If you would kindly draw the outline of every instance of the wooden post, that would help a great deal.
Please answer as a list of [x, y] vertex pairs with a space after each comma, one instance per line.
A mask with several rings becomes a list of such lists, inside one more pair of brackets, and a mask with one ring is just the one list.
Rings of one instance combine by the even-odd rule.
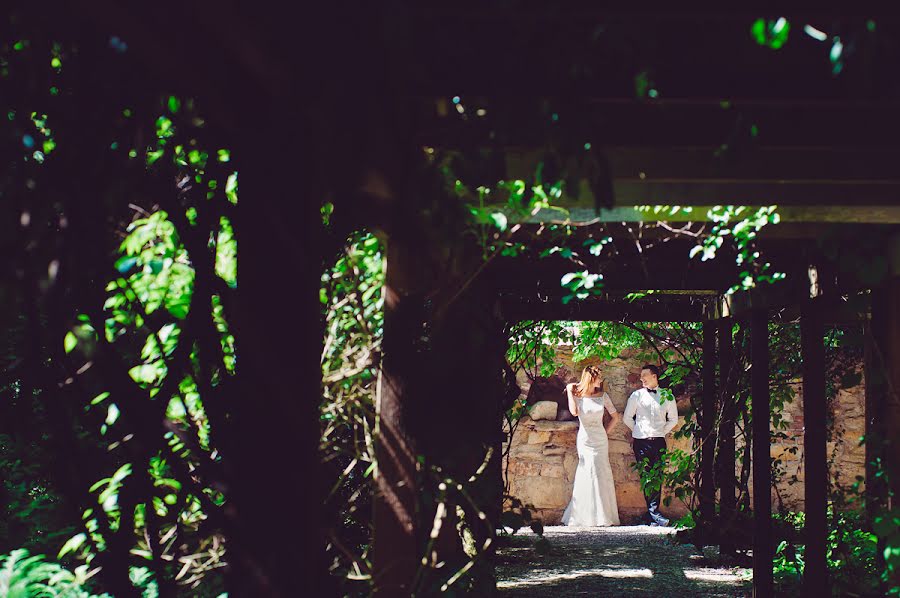
[[[875, 417], [880, 419], [879, 427], [884, 430], [896, 431], [900, 420], [900, 235], [894, 235], [888, 246], [891, 268], [890, 276], [883, 286], [875, 291], [873, 298], [873, 315], [872, 324], [879, 327], [876, 333], [878, 355], [876, 371], [881, 377], [880, 409]], [[896, 508], [900, 487], [900, 443], [892, 436], [889, 440], [886, 433], [878, 439], [884, 442], [879, 448], [888, 476], [888, 481], [891, 497], [884, 501], [889, 508]], [[882, 486], [877, 488], [883, 497], [887, 489]], [[898, 581], [895, 574], [887, 583], [894, 584]], [[884, 549], [884, 539], [879, 539], [879, 549]]]
[[410, 420], [408, 403], [413, 399], [417, 366], [416, 342], [421, 333], [424, 316], [422, 295], [416, 292], [415, 274], [409, 262], [415, 253], [403, 244], [399, 236], [388, 241], [385, 292], [385, 307], [382, 369], [379, 376], [376, 403], [375, 449], [378, 466], [375, 475], [373, 554], [375, 595], [391, 596], [409, 594], [419, 564], [416, 495], [417, 490], [416, 449], [409, 428]]
[[[876, 516], [888, 505], [888, 486], [884, 477], [877, 474], [886, 466], [888, 436], [885, 432], [888, 428], [886, 405], [890, 396], [886, 371], [886, 352], [889, 342], [888, 335], [889, 289], [883, 286], [871, 290], [870, 317], [867, 321], [864, 336], [865, 426], [865, 504], [867, 521], [872, 525]], [[884, 565], [884, 553], [885, 543], [883, 538], [878, 538], [875, 554], [876, 566], [880, 570]]]
[[752, 437], [754, 539], [753, 544], [753, 596], [762, 598], [773, 596], [773, 547], [771, 489], [771, 464], [769, 434], [770, 428], [768, 319], [767, 310], [759, 309], [751, 313], [751, 356], [752, 360], [751, 383], [753, 432]]
[[714, 524], [715, 514], [715, 488], [714, 464], [717, 436], [715, 432], [716, 406], [716, 324], [707, 320], [703, 325], [702, 400], [702, 410], [700, 416], [701, 459], [700, 470], [700, 531], [707, 538]]
[[[243, 199], [236, 207], [235, 230], [240, 242], [240, 280], [233, 323], [241, 362], [234, 380], [223, 380], [223, 392], [230, 406], [218, 408], [220, 414], [229, 413], [228, 425], [217, 427], [231, 482], [227, 506], [224, 510], [229, 546], [233, 547], [226, 581], [229, 593], [236, 596], [295, 596], [298, 578], [326, 596], [338, 591], [325, 559], [326, 521], [322, 514], [326, 488], [319, 450], [322, 369], [319, 360], [324, 329], [319, 298], [322, 268], [319, 198], [298, 193], [296, 201], [279, 202], [281, 187], [272, 177], [270, 168], [293, 169], [301, 179], [311, 174], [300, 165], [309, 164], [308, 143], [291, 146], [270, 139], [259, 127], [250, 127], [235, 146], [241, 154], [241, 191]], [[272, 257], [276, 253], [290, 262], [292, 275], [275, 281], [272, 275]], [[254, 98], [255, 107], [280, 112], [282, 106], [300, 106], [287, 91], [279, 103]], [[285, 140], [303, 135], [295, 117], [284, 121]], [[290, 297], [291, 317], [282, 308], [278, 297]], [[256, 150], [263, 144], [274, 149], [271, 157]]]
[[719, 394], [721, 398], [722, 420], [719, 427], [719, 449], [716, 472], [718, 489], [720, 494], [720, 510], [722, 538], [720, 542], [720, 553], [733, 553], [734, 549], [729, 528], [733, 525], [736, 508], [735, 453], [735, 403], [733, 377], [733, 341], [732, 332], [733, 318], [725, 317], [719, 320], [718, 330], [719, 336]]
[[[873, 306], [879, 308], [878, 312], [873, 311], [873, 317], [881, 329], [878, 333], [879, 348], [883, 362], [882, 369], [885, 379], [885, 390], [882, 416], [885, 429], [895, 431], [900, 423], [900, 235], [895, 235], [889, 244], [888, 251], [891, 263], [891, 275], [879, 291], [880, 301]], [[891, 438], [884, 447], [888, 476], [888, 480], [893, 497], [891, 507], [896, 506], [900, 490], [900, 441]]]
[[826, 516], [827, 494], [826, 407], [824, 377], [824, 350], [823, 325], [817, 300], [810, 300], [803, 307], [801, 314], [801, 343], [804, 423], [805, 515], [805, 567], [803, 583], [803, 596], [816, 597], [829, 593], [828, 588], [826, 558], [827, 520]]
[[888, 333], [890, 304], [889, 290], [885, 285], [871, 290], [871, 317], [867, 323], [864, 341], [865, 410], [866, 426], [865, 431], [866, 475], [865, 484], [867, 513], [871, 519], [881, 507], [887, 506], [887, 487], [884, 483], [884, 478], [875, 476], [878, 470], [877, 461], [886, 457], [885, 444], [888, 439], [885, 433], [888, 395], [888, 382], [886, 368], [886, 356], [890, 341]]

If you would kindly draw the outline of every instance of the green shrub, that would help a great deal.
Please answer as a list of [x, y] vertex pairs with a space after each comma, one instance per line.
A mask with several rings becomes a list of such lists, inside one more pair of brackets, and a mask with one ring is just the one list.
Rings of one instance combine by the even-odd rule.
[[[854, 595], [859, 596], [880, 596], [879, 583], [880, 579], [876, 565], [877, 540], [875, 535], [869, 531], [861, 514], [855, 511], [835, 511], [829, 507], [828, 520], [829, 524], [826, 551], [829, 581], [834, 596]], [[802, 530], [805, 518], [803, 513], [787, 513], [776, 516], [776, 527], [780, 521], [787, 524], [788, 530], [793, 527], [794, 534], [780, 542], [776, 548], [773, 569], [776, 583], [780, 593], [785, 595], [799, 590], [804, 569], [805, 547], [802, 543]]]
[[108, 594], [97, 595], [90, 592], [86, 587], [89, 574], [87, 565], [78, 566], [73, 572], [56, 563], [45, 561], [43, 555], [30, 555], [26, 549], [17, 549], [6, 555], [0, 555], [0, 596], [8, 598], [30, 598], [36, 596], [43, 598], [110, 598]]

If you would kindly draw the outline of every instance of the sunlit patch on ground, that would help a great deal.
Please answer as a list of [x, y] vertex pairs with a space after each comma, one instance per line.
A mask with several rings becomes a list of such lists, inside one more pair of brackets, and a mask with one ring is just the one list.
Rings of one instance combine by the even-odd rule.
[[552, 544], [549, 554], [537, 554], [532, 547], [535, 537], [530, 531], [518, 534], [497, 551], [498, 590], [503, 596], [598, 596], [626, 592], [631, 596], [750, 596], [749, 576], [746, 570], [720, 565], [716, 551], [708, 549], [701, 556], [693, 547], [674, 544], [670, 536], [676, 532], [672, 529], [643, 526], [623, 526], [604, 528], [583, 528], [551, 527], [545, 528], [545, 536]]

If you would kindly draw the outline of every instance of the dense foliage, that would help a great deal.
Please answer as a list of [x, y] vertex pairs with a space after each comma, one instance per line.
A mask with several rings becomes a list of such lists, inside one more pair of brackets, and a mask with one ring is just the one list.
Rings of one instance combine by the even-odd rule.
[[368, 552], [372, 534], [372, 478], [376, 465], [374, 452], [375, 396], [383, 321], [384, 258], [382, 245], [373, 234], [355, 233], [348, 239], [335, 263], [323, 276], [321, 299], [325, 313], [327, 333], [321, 358], [324, 394], [321, 410], [321, 454], [328, 464], [331, 485], [328, 503], [331, 520], [328, 550], [333, 573], [349, 581], [345, 593], [366, 594], [371, 582], [371, 565]]
[[[2, 138], [5, 163], [2, 192], [16, 216], [10, 239], [29, 250], [16, 256], [20, 275], [14, 295], [4, 295], [4, 330], [12, 345], [3, 358], [3, 430], [0, 436], [0, 456], [7, 510], [0, 543], [7, 551], [19, 546], [79, 564], [77, 585], [102, 569], [102, 587], [120, 596], [132, 591], [217, 595], [222, 592], [221, 568], [225, 565], [221, 525], [210, 523], [225, 501], [217, 473], [220, 459], [206, 404], [224, 378], [235, 372], [234, 338], [229, 331], [227, 309], [236, 284], [236, 243], [229, 214], [237, 199], [237, 178], [227, 150], [210, 144], [194, 102], [167, 95], [148, 101], [114, 94], [82, 114], [81, 101], [104, 88], [86, 89], [89, 80], [68, 76], [81, 71], [93, 53], [39, 36], [4, 43], [0, 49], [5, 125]], [[90, 137], [104, 144], [111, 188], [96, 189], [102, 197], [128, 196], [107, 215], [80, 212], [63, 188], [66, 182], [79, 186], [84, 121], [105, 118], [108, 125]], [[6, 563], [27, 577], [50, 571], [56, 580], [68, 579], [49, 565], [13, 552]], [[109, 47], [105, 59], [115, 62], [117, 47]], [[80, 236], [96, 229], [102, 237], [88, 240]], [[84, 217], [97, 219], [85, 227]]]
[[[2, 216], [0, 234], [13, 276], [0, 287], [0, 470], [1, 474], [0, 593], [88, 596], [101, 592], [115, 594], [215, 596], [224, 593], [223, 570], [238, 559], [254, 562], [225, 531], [235, 519], [233, 466], [246, 438], [234, 434], [234, 406], [254, 399], [266, 410], [266, 389], [232, 386], [239, 367], [232, 325], [237, 279], [237, 172], [221, 130], [210, 130], [198, 103], [157, 85], [130, 59], [127, 43], [117, 36], [85, 44], [55, 39], [46, 31], [10, 18], [0, 40], [0, 113], [6, 117], [0, 136]], [[328, 477], [328, 557], [347, 594], [366, 594], [374, 586], [370, 558], [377, 421], [375, 409], [384, 330], [384, 245], [373, 233], [355, 232], [337, 244], [342, 250], [323, 266], [320, 307], [325, 332], [321, 353], [322, 395], [320, 403], [321, 455]], [[440, 185], [426, 214], [453, 262], [448, 305], [475, 283], [491, 261], [518, 256], [567, 259], [572, 269], [560, 279], [565, 304], [603, 293], [603, 275], [590, 261], [616, 249], [608, 230], [595, 226], [577, 245], [567, 211], [553, 204], [585, 181], [602, 201], [600, 159], [586, 142], [559, 169], [542, 161], [530, 181], [483, 177], [482, 160], [426, 148], [422, 166]], [[473, 469], [460, 474], [416, 456], [424, 482], [419, 497], [422, 517], [431, 527], [415, 589], [420, 592], [485, 590], [484, 563], [497, 536], [527, 525], [542, 530], [523, 504], [490, 521], [477, 488], [496, 458], [489, 447]], [[552, 343], [577, 338], [576, 358], [609, 359], [625, 348], [638, 348], [666, 367], [669, 387], [698, 397], [698, 328], [680, 324], [521, 322], [510, 326], [509, 366], [537, 376], [552, 372]], [[697, 240], [692, 255], [701, 260], [735, 256], [739, 271], [729, 294], [783, 279], [754, 246], [758, 231], [779, 221], [776, 207], [715, 206], [698, 222], [670, 234]], [[797, 369], [795, 322], [773, 323], [772, 399], [774, 412], [792, 398]], [[847, 572], [847, 588], [858, 571], [870, 572], [872, 536], [850, 517], [833, 516], [833, 563], [863, 563]], [[691, 453], [672, 454], [662, 481], [694, 510], [696, 445]], [[888, 574], [900, 567], [900, 519], [891, 512], [875, 518], [874, 530], [884, 542]], [[742, 507], [747, 505], [751, 413], [742, 408], [738, 429], [746, 441], [738, 453]], [[432, 549], [445, 521], [452, 521], [461, 549], [455, 562], [437, 562]], [[787, 42], [789, 23], [761, 21], [752, 27], [757, 43], [776, 49]], [[496, 400], [512, 434], [525, 405], [504, 395]], [[783, 545], [778, 566], [793, 574], [802, 569], [802, 552]], [[746, 359], [735, 365], [736, 400], [747, 405]], [[838, 330], [828, 341], [836, 363], [851, 334]], [[649, 218], [691, 209], [678, 206], [645, 206]], [[544, 229], [525, 226], [547, 209], [555, 222]], [[637, 80], [638, 96], [654, 96], [646, 71]], [[746, 356], [746, 333], [735, 325], [738, 353]], [[853, 376], [829, 371], [833, 389]], [[682, 433], [694, 433], [696, 404]], [[325, 226], [306, 229], [326, 230], [334, 205], [324, 208]], [[272, 304], [293, 318], [292, 305]]]

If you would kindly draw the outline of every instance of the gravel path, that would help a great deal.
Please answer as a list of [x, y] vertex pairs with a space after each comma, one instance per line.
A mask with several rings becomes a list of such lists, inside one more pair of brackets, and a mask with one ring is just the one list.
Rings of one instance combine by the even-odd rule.
[[572, 528], [557, 526], [545, 528], [545, 535], [552, 545], [549, 554], [538, 554], [533, 548], [536, 537], [531, 531], [519, 532], [497, 551], [497, 574], [499, 594], [503, 596], [553, 597], [576, 596], [623, 596], [627, 597], [652, 596], [657, 598], [698, 596], [709, 597], [751, 596], [750, 574], [748, 570], [718, 564], [717, 548], [707, 548], [703, 555], [696, 554], [694, 546], [674, 544], [672, 540], [673, 529], [644, 526], [625, 526], [605, 528]]

